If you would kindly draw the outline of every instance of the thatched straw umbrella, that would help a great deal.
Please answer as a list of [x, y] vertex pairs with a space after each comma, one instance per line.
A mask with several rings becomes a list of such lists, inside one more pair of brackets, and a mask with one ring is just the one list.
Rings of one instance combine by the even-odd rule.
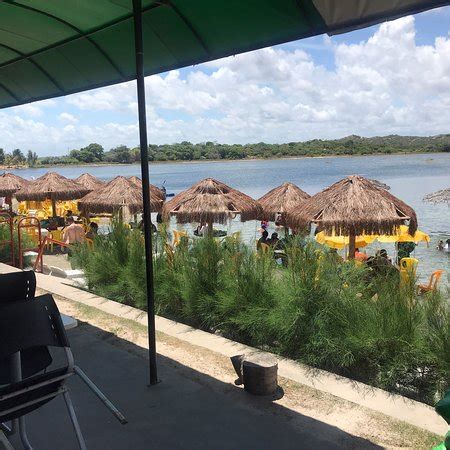
[[[287, 182], [271, 190], [259, 199], [258, 201], [261, 206], [263, 211], [262, 214], [261, 219], [271, 220], [271, 221], [275, 220], [278, 214], [284, 215], [284, 213], [290, 210], [310, 197], [311, 196], [292, 183]], [[283, 216], [281, 220], [284, 220]]]
[[383, 189], [390, 190], [390, 186], [385, 183], [378, 181], [380, 180], [372, 179], [367, 179], [372, 182], [378, 187]]
[[[152, 200], [152, 202], [155, 201], [162, 201], [162, 203], [165, 199], [165, 194], [162, 189], [159, 188], [152, 184], [150, 184], [150, 196]], [[141, 189], [142, 189], [142, 181], [139, 177], [135, 176], [130, 176], [128, 179], [135, 184]]]
[[328, 234], [343, 235], [349, 236], [349, 258], [354, 257], [355, 247], [355, 237], [359, 235], [388, 234], [393, 234], [400, 225], [409, 222], [409, 232], [412, 236], [417, 228], [417, 219], [415, 211], [409, 206], [385, 190], [377, 186], [372, 182], [360, 176], [354, 175], [343, 179], [303, 202], [300, 208], [289, 211], [286, 215], [286, 222], [290, 227], [298, 229], [307, 229], [311, 223], [315, 223]]
[[258, 202], [247, 195], [237, 190], [230, 187], [223, 183], [211, 178], [206, 178], [187, 189], [174, 197], [163, 206], [163, 216], [166, 221], [172, 215], [176, 217], [178, 223], [187, 223], [198, 222], [207, 224], [209, 233], [212, 233], [212, 225], [214, 222], [224, 224], [228, 219], [233, 218], [239, 214], [241, 221], [254, 220], [260, 217], [261, 213], [261, 208]]
[[[131, 214], [136, 214], [143, 211], [142, 191], [137, 184], [134, 183], [127, 178], [122, 176], [117, 176], [98, 190], [93, 191], [78, 202], [79, 209], [85, 213], [112, 214], [117, 212], [121, 212], [125, 209]], [[152, 212], [161, 211], [163, 201], [160, 197], [152, 196], [150, 206]]]
[[445, 188], [447, 189], [440, 190], [436, 192], [426, 195], [423, 200], [428, 202], [435, 203], [446, 203], [450, 205], [450, 188]]
[[74, 181], [83, 186], [91, 191], [97, 190], [98, 189], [105, 185], [105, 182], [88, 173], [84, 173], [74, 180]]
[[56, 216], [56, 201], [72, 200], [79, 199], [91, 191], [73, 180], [67, 178], [54, 172], [49, 172], [44, 175], [28, 183], [26, 187], [16, 194], [16, 198], [20, 201], [26, 201], [30, 200], [39, 201], [50, 199], [52, 203], [52, 210], [53, 216]]
[[28, 181], [21, 177], [10, 173], [3, 173], [0, 177], [0, 197], [5, 197], [6, 201], [9, 205], [10, 210], [12, 210], [12, 196], [24, 188], [28, 185]]
[[135, 176], [132, 176], [128, 177], [129, 180], [140, 187], [142, 186], [142, 181], [139, 177]]

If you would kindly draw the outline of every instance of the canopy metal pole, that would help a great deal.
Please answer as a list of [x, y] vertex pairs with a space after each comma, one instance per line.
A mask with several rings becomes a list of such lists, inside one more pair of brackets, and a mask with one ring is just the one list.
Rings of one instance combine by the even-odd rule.
[[141, 0], [133, 0], [133, 14], [134, 20], [135, 42], [136, 74], [140, 144], [141, 169], [143, 200], [143, 213], [146, 267], [148, 331], [149, 349], [149, 373], [150, 385], [155, 385], [158, 381], [157, 375], [156, 354], [155, 312], [154, 303], [153, 270], [152, 247], [152, 235], [150, 201], [150, 192], [147, 135], [146, 118], [145, 95], [143, 60], [142, 14], [141, 4]]

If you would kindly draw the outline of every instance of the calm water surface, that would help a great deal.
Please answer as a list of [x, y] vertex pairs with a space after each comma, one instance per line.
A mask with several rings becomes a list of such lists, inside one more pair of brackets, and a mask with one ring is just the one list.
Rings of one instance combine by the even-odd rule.
[[[418, 155], [386, 155], [366, 156], [264, 160], [190, 163], [174, 163], [154, 164], [150, 165], [150, 177], [153, 184], [161, 186], [164, 182], [168, 192], [178, 193], [203, 178], [214, 177], [256, 198], [284, 182], [291, 181], [307, 192], [313, 194], [348, 175], [357, 174], [370, 178], [376, 179], [389, 185], [392, 193], [412, 206], [417, 212], [420, 229], [430, 234], [432, 242], [428, 248], [422, 242], [417, 248], [415, 254], [420, 261], [419, 272], [422, 279], [428, 277], [431, 271], [440, 268], [445, 268], [447, 281], [450, 265], [450, 254], [445, 254], [436, 250], [437, 240], [450, 238], [450, 207], [443, 205], [433, 205], [422, 202], [422, 198], [428, 193], [450, 186], [450, 154], [422, 154]], [[13, 172], [29, 179], [38, 177], [49, 170], [53, 170], [69, 178], [75, 178], [86, 171], [104, 180], [108, 180], [118, 175], [128, 176], [135, 175], [140, 176], [140, 165], [106, 165], [97, 167], [93, 166], [73, 166], [38, 169], [21, 169]], [[244, 224], [233, 222], [227, 226], [229, 233], [241, 229], [246, 240], [256, 239], [258, 224], [254, 222]], [[368, 248], [369, 254], [382, 246], [393, 255], [393, 244], [375, 244]]]

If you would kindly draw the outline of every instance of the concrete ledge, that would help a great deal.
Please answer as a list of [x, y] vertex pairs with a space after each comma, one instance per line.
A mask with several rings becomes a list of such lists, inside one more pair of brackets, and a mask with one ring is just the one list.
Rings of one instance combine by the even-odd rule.
[[[396, 394], [391, 394], [385, 391], [322, 370], [314, 369], [291, 360], [275, 355], [279, 362], [279, 372], [280, 376], [333, 395], [410, 424], [437, 434], [444, 435], [448, 430], [448, 425], [436, 413], [430, 406], [406, 398]], [[147, 314], [141, 310], [100, 297], [79, 289], [70, 285], [71, 281], [36, 273], [38, 288], [66, 299], [89, 306], [119, 317], [135, 321], [145, 326], [147, 325]], [[256, 349], [230, 340], [226, 338], [199, 330], [183, 324], [156, 315], [156, 330], [186, 342], [215, 352], [229, 357], [237, 354], [255, 351]], [[5, 270], [0, 266], [0, 273]]]

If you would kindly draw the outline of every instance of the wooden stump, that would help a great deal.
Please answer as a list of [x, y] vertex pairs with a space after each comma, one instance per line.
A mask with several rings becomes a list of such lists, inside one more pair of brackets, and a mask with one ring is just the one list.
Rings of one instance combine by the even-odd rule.
[[233, 364], [239, 377], [236, 384], [241, 384], [238, 381], [242, 381], [247, 392], [257, 395], [271, 395], [276, 391], [278, 386], [277, 381], [277, 374], [278, 366], [277, 361], [274, 357], [258, 352], [245, 355], [239, 355], [231, 358]]

